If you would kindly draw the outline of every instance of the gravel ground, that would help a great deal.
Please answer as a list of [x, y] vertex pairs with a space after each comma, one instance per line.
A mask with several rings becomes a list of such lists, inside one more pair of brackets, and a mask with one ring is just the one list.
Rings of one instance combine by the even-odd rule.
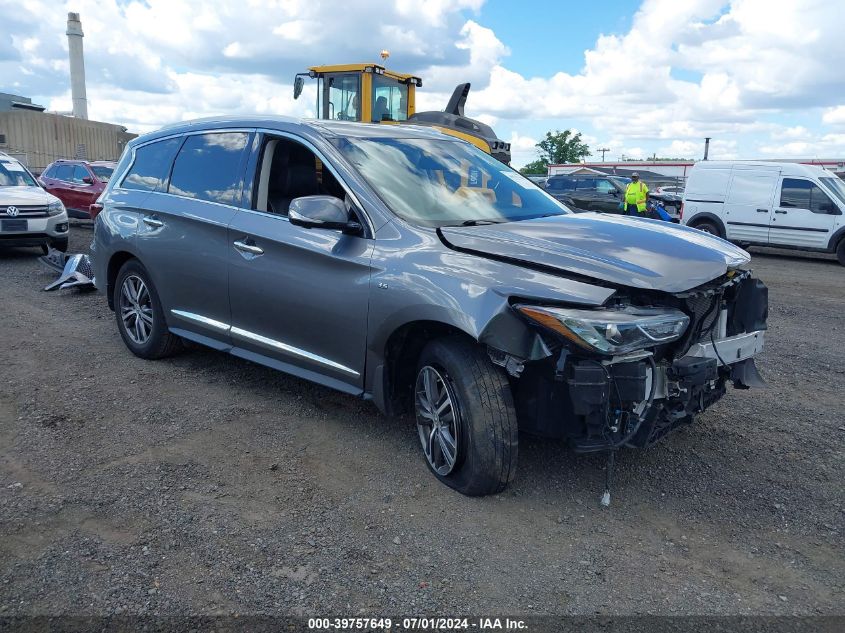
[[[36, 252], [22, 249], [0, 252], [0, 616], [39, 614], [284, 614], [288, 615], [469, 614], [842, 614], [845, 561], [843, 554], [843, 463], [845, 370], [841, 353], [845, 305], [845, 270], [829, 258], [757, 251], [752, 266], [771, 289], [768, 349], [758, 363], [770, 389], [730, 393], [694, 425], [676, 432], [656, 448], [622, 455], [611, 508], [599, 507], [604, 459], [568, 453], [560, 444], [522, 437], [518, 478], [501, 496], [467, 499], [438, 483], [425, 468], [411, 420], [383, 418], [370, 404], [220, 353], [195, 349], [168, 360], [149, 362], [133, 357], [123, 345], [103, 296], [75, 291], [41, 292], [55, 276], [35, 260]], [[71, 250], [85, 251], [92, 235], [88, 225], [73, 225]]]

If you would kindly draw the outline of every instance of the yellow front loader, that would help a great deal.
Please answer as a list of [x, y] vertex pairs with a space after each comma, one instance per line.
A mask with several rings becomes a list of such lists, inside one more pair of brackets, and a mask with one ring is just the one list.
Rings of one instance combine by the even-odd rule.
[[[415, 106], [415, 90], [423, 84], [419, 77], [393, 72], [378, 63], [313, 66], [305, 73], [296, 74], [294, 82], [294, 99], [298, 98], [303, 91], [305, 77], [317, 80], [317, 117], [322, 119], [397, 124], [410, 124], [434, 127], [445, 133], [469, 142], [506, 164], [511, 161], [510, 144], [499, 139], [491, 127], [479, 121], [464, 116], [464, 107], [470, 88], [470, 83], [458, 84], [445, 110], [417, 112]], [[381, 56], [386, 59], [387, 55], [384, 51]]]

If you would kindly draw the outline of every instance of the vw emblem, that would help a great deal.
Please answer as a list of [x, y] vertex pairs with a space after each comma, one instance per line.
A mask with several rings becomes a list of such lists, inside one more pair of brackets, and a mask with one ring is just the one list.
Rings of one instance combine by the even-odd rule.
[[6, 210], [6, 214], [12, 217], [14, 217], [18, 216], [19, 212], [18, 208], [15, 206], [8, 206]]

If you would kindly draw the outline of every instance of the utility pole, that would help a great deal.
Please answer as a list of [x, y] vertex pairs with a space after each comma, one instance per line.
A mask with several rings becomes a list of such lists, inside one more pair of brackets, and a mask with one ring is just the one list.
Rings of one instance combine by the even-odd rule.
[[611, 150], [608, 148], [601, 148], [597, 150], [597, 152], [601, 152], [602, 156], [602, 162], [605, 162], [605, 154]]

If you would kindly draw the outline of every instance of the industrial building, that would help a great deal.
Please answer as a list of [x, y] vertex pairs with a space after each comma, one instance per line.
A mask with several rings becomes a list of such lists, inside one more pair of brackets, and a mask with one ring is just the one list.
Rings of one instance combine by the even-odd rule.
[[[598, 162], [585, 163], [552, 164], [548, 166], [548, 176], [578, 174], [613, 175], [628, 177], [636, 170], [648, 183], [650, 174], [653, 180], [674, 180], [680, 183], [685, 182], [695, 161], [649, 161]], [[817, 165], [842, 177], [845, 173], [845, 159], [841, 158], [813, 159], [776, 159], [766, 158], [761, 160], [779, 162], [786, 162]]]
[[120, 125], [88, 120], [83, 47], [83, 35], [79, 13], [68, 13], [67, 29], [73, 108], [72, 116], [56, 113], [45, 112], [45, 108], [32, 102], [30, 98], [14, 94], [0, 93], [0, 150], [17, 158], [37, 174], [56, 159], [117, 160], [127, 142], [136, 136]]
[[78, 158], [90, 160], [117, 160], [127, 142], [137, 135], [128, 133], [124, 126], [77, 118], [15, 106], [4, 108], [8, 101], [4, 97], [12, 97], [15, 101], [23, 103], [30, 102], [22, 97], [0, 94], [0, 150], [17, 158], [35, 172], [39, 173], [54, 160], [61, 158]]

